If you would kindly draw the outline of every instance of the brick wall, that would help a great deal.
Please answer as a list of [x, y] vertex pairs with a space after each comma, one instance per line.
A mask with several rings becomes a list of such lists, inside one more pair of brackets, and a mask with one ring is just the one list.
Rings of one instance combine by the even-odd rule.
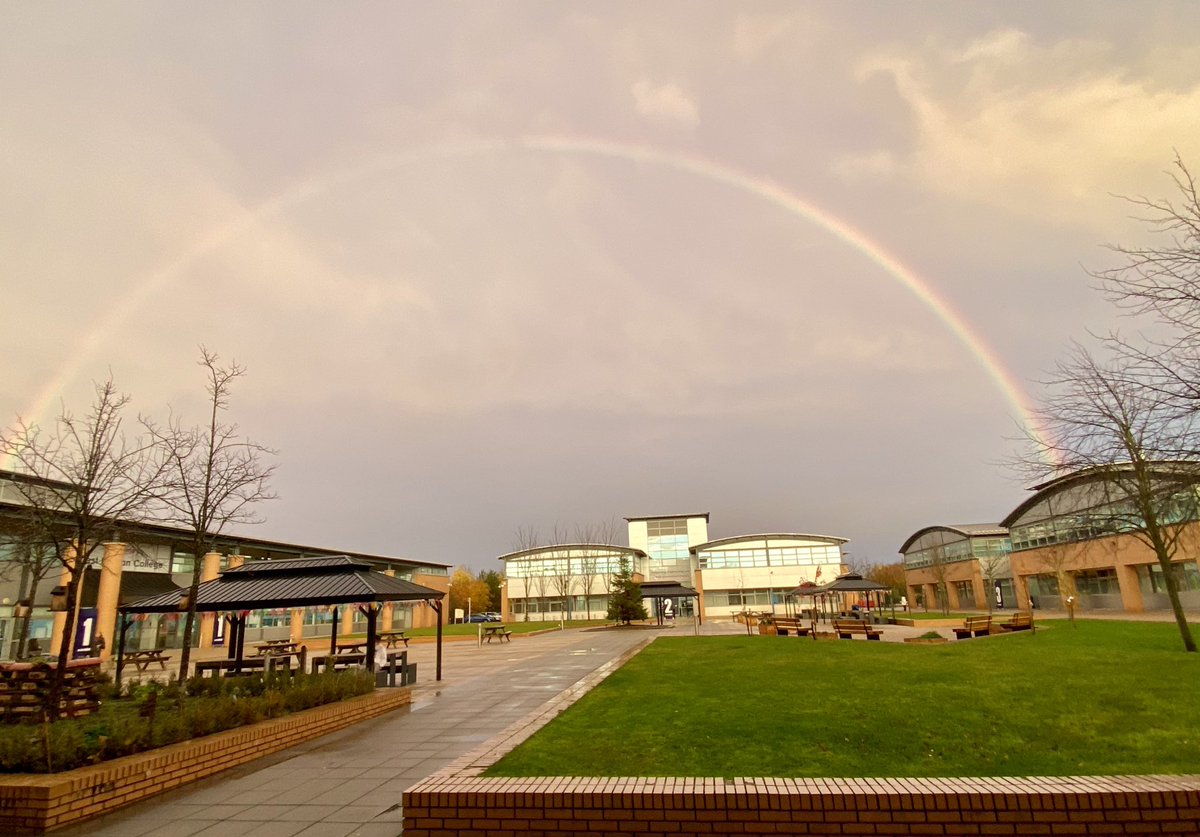
[[1200, 777], [1150, 777], [951, 779], [804, 779], [568, 778], [492, 779], [442, 774], [421, 782], [404, 795], [405, 837], [512, 837], [516, 835], [757, 834], [806, 835], [991, 835], [1200, 834]]
[[481, 774], [642, 649], [647, 640], [578, 682], [494, 738], [404, 793], [404, 837], [525, 837], [573, 835], [708, 835], [741, 834], [817, 835], [979, 835], [1200, 834], [1200, 775], [1048, 778], [839, 779], [573, 778], [485, 778]]
[[411, 699], [410, 689], [382, 689], [369, 694], [275, 719], [79, 769], [56, 774], [25, 774], [0, 777], [0, 835], [37, 834], [106, 813], [162, 792], [205, 777], [409, 704]]

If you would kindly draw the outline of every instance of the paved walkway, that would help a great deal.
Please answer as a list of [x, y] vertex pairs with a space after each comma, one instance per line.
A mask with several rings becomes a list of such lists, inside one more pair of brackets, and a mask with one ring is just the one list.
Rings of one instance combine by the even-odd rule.
[[[414, 643], [408, 656], [418, 664], [419, 676], [411, 707], [298, 746], [87, 823], [54, 833], [63, 837], [181, 837], [200, 834], [227, 837], [398, 837], [402, 828], [401, 794], [405, 789], [478, 746], [651, 634], [689, 635], [697, 631], [690, 621], [681, 620], [672, 628], [656, 630], [598, 631], [569, 630], [478, 646], [472, 642], [447, 642], [444, 648], [444, 680], [434, 682], [434, 646]], [[745, 634], [745, 625], [717, 620], [699, 628], [701, 635]], [[882, 625], [884, 641], [899, 641], [929, 629]]]
[[402, 829], [401, 794], [408, 787], [476, 747], [586, 675], [646, 638], [646, 631], [571, 631], [524, 638], [502, 644], [446, 643], [442, 684], [433, 681], [434, 646], [412, 645], [409, 659], [418, 663], [419, 678], [412, 707], [315, 740], [82, 825], [54, 832], [62, 837], [182, 837], [219, 834], [223, 837], [396, 837]]

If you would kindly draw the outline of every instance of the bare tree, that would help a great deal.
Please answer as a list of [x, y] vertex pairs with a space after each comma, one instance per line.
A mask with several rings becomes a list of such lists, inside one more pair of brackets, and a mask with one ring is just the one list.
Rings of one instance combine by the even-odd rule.
[[[522, 552], [538, 548], [541, 544], [541, 537], [536, 527], [530, 525], [518, 526], [514, 535], [513, 552]], [[525, 574], [523, 582], [525, 599], [524, 606], [524, 621], [530, 621], [529, 614], [529, 607], [531, 595], [534, 589], [534, 578], [532, 574], [535, 570], [534, 562], [525, 560]], [[544, 579], [539, 582], [543, 590], [542, 595], [544, 595], [545, 583]]]
[[998, 553], [986, 553], [978, 557], [981, 573], [985, 583], [985, 597], [987, 601], [987, 608], [989, 615], [994, 611], [996, 582], [1008, 559], [1006, 555]]
[[7, 563], [19, 573], [17, 599], [17, 604], [24, 612], [17, 621], [17, 641], [15, 655], [17, 659], [24, 659], [27, 645], [32, 617], [32, 607], [41, 584], [46, 580], [52, 570], [61, 566], [54, 551], [53, 545], [46, 537], [33, 514], [25, 512], [17, 522], [12, 532], [11, 552]]
[[18, 418], [15, 428], [0, 443], [30, 479], [14, 480], [13, 487], [21, 496], [39, 540], [48, 547], [58, 565], [66, 571], [65, 610], [66, 619], [49, 696], [48, 714], [57, 717], [67, 663], [71, 656], [78, 620], [78, 605], [87, 566], [103, 542], [120, 539], [120, 527], [143, 520], [161, 488], [163, 461], [153, 441], [142, 437], [130, 441], [123, 431], [123, 414], [130, 398], [117, 391], [111, 379], [95, 385], [94, 401], [87, 414], [79, 418], [64, 407], [52, 430], [46, 433]]
[[[571, 619], [572, 603], [572, 594], [574, 589], [575, 575], [575, 569], [572, 559], [572, 549], [563, 548], [555, 551], [554, 568], [553, 573], [550, 577], [550, 584], [552, 591], [560, 597], [562, 607], [566, 619]], [[552, 530], [550, 545], [561, 547], [569, 546], [571, 540], [565, 527], [560, 527], [557, 523]]]
[[944, 544], [940, 543], [929, 549], [929, 568], [935, 582], [937, 604], [944, 614], [949, 614], [948, 581], [948, 560]]
[[[1143, 385], [1136, 362], [1121, 356], [1105, 365], [1077, 343], [1068, 358], [1060, 363], [1038, 415], [1048, 435], [1034, 444], [1038, 455], [1031, 464], [1044, 473], [1086, 473], [1095, 496], [1089, 502], [1079, 532], [1055, 534], [1064, 541], [1083, 540], [1107, 534], [1126, 533], [1141, 539], [1153, 552], [1162, 571], [1169, 599], [1186, 651], [1197, 650], [1182, 607], [1172, 562], [1189, 523], [1200, 517], [1197, 496], [1200, 486], [1200, 463], [1185, 455], [1196, 448], [1195, 414], [1181, 407], [1174, 393]], [[1056, 462], [1055, 468], [1043, 463]]]
[[201, 346], [199, 365], [204, 368], [209, 399], [209, 416], [206, 424], [187, 428], [173, 415], [163, 429], [147, 423], [168, 465], [168, 478], [163, 497], [166, 520], [191, 532], [191, 549], [194, 557], [185, 618], [179, 673], [180, 683], [187, 677], [196, 618], [196, 602], [204, 555], [214, 550], [218, 537], [230, 526], [261, 522], [254, 507], [258, 502], [275, 498], [268, 485], [275, 468], [263, 461], [275, 452], [240, 436], [237, 425], [223, 421], [233, 383], [245, 374], [245, 368], [234, 362], [222, 366], [216, 353]]

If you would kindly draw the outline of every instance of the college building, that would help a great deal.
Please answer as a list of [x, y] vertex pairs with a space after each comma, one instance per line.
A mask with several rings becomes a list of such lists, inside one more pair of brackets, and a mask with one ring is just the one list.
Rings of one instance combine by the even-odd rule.
[[560, 544], [535, 547], [498, 556], [505, 564], [502, 608], [504, 620], [602, 619], [606, 615], [611, 578], [624, 560], [640, 582], [674, 582], [697, 592], [698, 598], [683, 597], [668, 600], [672, 615], [692, 616], [698, 603], [701, 618], [728, 617], [747, 609], [759, 611], [782, 606], [785, 594], [806, 581], [820, 583], [831, 581], [844, 571], [842, 547], [847, 538], [799, 533], [754, 534], [709, 540], [709, 513], [627, 517], [628, 545], [598, 544]]
[[[950, 609], [987, 609], [983, 595], [992, 595], [994, 603], [1007, 608], [1063, 609], [1068, 595], [1077, 610], [1139, 612], [1170, 610], [1163, 571], [1151, 547], [1135, 533], [1140, 519], [1129, 496], [1120, 494], [1106, 474], [1085, 468], [1032, 487], [1030, 496], [997, 524], [924, 527], [901, 545], [909, 600], [935, 609], [945, 600]], [[1160, 482], [1168, 501], [1159, 503], [1168, 511], [1176, 544], [1171, 570], [1185, 610], [1200, 610], [1200, 487], [1179, 481], [1173, 465], [1163, 464]]]
[[[449, 567], [443, 564], [230, 535], [217, 538], [214, 551], [202, 556], [191, 555], [191, 531], [147, 523], [127, 522], [113, 528], [115, 535], [92, 554], [83, 582], [79, 626], [73, 645], [79, 652], [95, 646], [98, 635], [105, 639], [104, 657], [113, 653], [118, 609], [122, 605], [189, 585], [197, 559], [201, 563], [201, 581], [213, 580], [224, 570], [251, 562], [303, 557], [350, 556], [384, 573], [444, 592], [449, 588]], [[66, 614], [54, 610], [55, 591], [66, 585], [69, 575], [55, 558], [38, 564], [24, 529], [29, 516], [24, 495], [16, 484], [31, 477], [0, 469], [0, 660], [15, 657], [20, 617], [30, 608], [30, 637], [35, 651], [48, 654], [58, 650]], [[332, 614], [328, 607], [249, 613], [246, 639], [329, 637]], [[183, 614], [170, 613], [141, 615], [127, 630], [127, 649], [176, 648], [182, 645]], [[404, 629], [436, 625], [435, 611], [423, 605], [383, 607], [379, 630]], [[224, 620], [208, 613], [198, 619], [197, 644], [202, 648], [224, 643]], [[355, 608], [341, 608], [341, 633], [366, 632], [366, 618]], [[57, 484], [57, 490], [72, 490], [70, 485]]]

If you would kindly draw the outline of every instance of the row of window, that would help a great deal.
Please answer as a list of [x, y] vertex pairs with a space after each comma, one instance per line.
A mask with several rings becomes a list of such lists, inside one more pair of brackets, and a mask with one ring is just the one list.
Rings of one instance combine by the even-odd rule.
[[647, 551], [651, 558], [657, 560], [678, 560], [687, 558], [689, 554], [689, 544], [686, 532], [682, 534], [652, 535], [648, 538]]
[[1011, 551], [1011, 541], [1006, 538], [981, 538], [960, 540], [944, 545], [937, 545], [905, 554], [904, 561], [906, 569], [918, 569], [930, 566], [940, 560], [945, 563], [949, 563], [977, 558], [1003, 557]]
[[749, 606], [770, 607], [773, 602], [776, 606], [784, 603], [784, 593], [780, 590], [756, 589], [749, 590], [728, 590], [708, 591], [704, 592], [704, 607], [738, 607]]
[[629, 556], [607, 555], [594, 555], [569, 558], [543, 558], [515, 559], [507, 561], [506, 574], [512, 578], [608, 576], [617, 574], [620, 570], [622, 561], [629, 562]]
[[768, 549], [764, 547], [704, 550], [698, 554], [699, 568], [704, 569], [726, 569], [805, 565], [810, 566], [825, 564], [841, 564], [841, 551], [837, 545], [820, 545], [815, 546], [780, 547]]
[[688, 531], [686, 518], [674, 518], [670, 519], [647, 520], [647, 533], [649, 537], [677, 535], [682, 535], [686, 538]]
[[[1010, 533], [1013, 550], [1024, 550], [1052, 544], [1077, 542], [1139, 530], [1144, 526], [1144, 521], [1130, 500], [1120, 500], [1071, 514], [1048, 518], [1012, 529]], [[1162, 524], [1172, 524], [1195, 520], [1200, 516], [1196, 490], [1182, 490], [1161, 503], [1159, 514]]]

